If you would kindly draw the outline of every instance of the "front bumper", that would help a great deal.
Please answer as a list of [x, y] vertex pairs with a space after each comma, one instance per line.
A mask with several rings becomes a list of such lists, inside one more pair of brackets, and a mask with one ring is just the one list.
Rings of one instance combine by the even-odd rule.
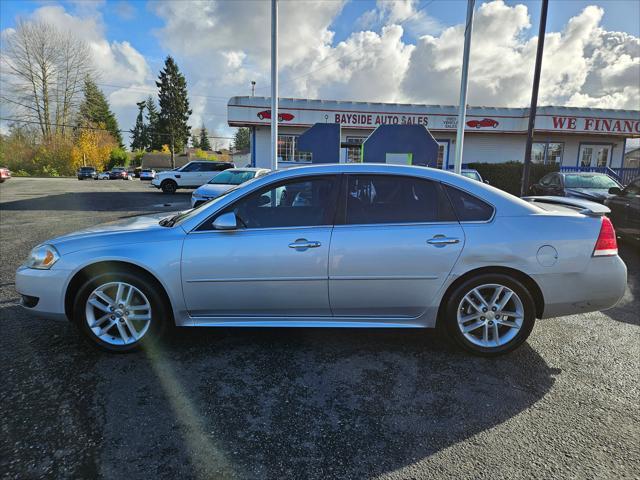
[[46, 317], [58, 319], [66, 318], [64, 296], [66, 288], [71, 271], [54, 269], [46, 270], [33, 269], [21, 266], [16, 272], [15, 287], [18, 293], [25, 297], [30, 297], [38, 299], [34, 306], [30, 307], [28, 305], [32, 304], [33, 300], [27, 298], [22, 304], [25, 309]]

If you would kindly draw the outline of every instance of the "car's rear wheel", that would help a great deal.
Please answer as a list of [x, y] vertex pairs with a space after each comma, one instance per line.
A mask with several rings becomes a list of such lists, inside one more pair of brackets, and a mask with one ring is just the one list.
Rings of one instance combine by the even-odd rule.
[[448, 335], [458, 344], [470, 352], [485, 356], [494, 356], [510, 352], [522, 344], [529, 337], [535, 322], [535, 304], [530, 293], [524, 285], [516, 279], [504, 274], [482, 274], [469, 279], [458, 286], [447, 299], [444, 321]]
[[146, 278], [123, 271], [102, 274], [90, 279], [79, 289], [74, 302], [74, 321], [81, 332], [92, 345], [107, 351], [125, 353], [133, 350], [160, 337], [166, 329], [170, 317], [168, 306], [158, 291], [158, 286]]
[[161, 183], [161, 188], [163, 192], [169, 194], [173, 194], [176, 192], [177, 188], [177, 184], [175, 181], [171, 180], [166, 180]]

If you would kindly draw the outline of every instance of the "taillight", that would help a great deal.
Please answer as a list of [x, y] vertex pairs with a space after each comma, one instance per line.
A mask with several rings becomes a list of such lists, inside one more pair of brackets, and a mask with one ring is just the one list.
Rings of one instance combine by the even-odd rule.
[[607, 216], [603, 216], [599, 235], [594, 249], [593, 256], [612, 256], [618, 254], [618, 249], [615, 231], [611, 221]]

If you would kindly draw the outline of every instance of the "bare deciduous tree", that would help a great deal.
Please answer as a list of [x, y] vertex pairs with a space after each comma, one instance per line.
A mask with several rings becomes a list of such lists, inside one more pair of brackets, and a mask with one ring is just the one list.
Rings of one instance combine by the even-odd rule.
[[71, 123], [81, 99], [84, 77], [94, 74], [89, 48], [85, 42], [77, 38], [70, 32], [62, 32], [52, 25], [44, 22], [20, 21], [15, 30], [6, 36], [1, 60], [3, 85], [0, 96], [3, 102], [11, 106], [13, 111], [23, 119], [37, 120], [43, 138], [50, 139], [54, 133], [63, 135], [72, 130], [65, 126]]

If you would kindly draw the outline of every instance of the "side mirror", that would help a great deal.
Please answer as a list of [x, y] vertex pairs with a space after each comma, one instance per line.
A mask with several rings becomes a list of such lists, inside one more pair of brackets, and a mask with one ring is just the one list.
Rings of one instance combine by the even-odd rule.
[[227, 212], [218, 216], [213, 223], [213, 228], [217, 230], [233, 230], [237, 229], [237, 219], [235, 213], [231, 212]]
[[484, 182], [485, 184], [489, 185], [490, 183], [490, 181], [485, 179]]
[[611, 187], [610, 189], [609, 187], [608, 193], [614, 195], [618, 195], [622, 194], [622, 190], [618, 187]]

